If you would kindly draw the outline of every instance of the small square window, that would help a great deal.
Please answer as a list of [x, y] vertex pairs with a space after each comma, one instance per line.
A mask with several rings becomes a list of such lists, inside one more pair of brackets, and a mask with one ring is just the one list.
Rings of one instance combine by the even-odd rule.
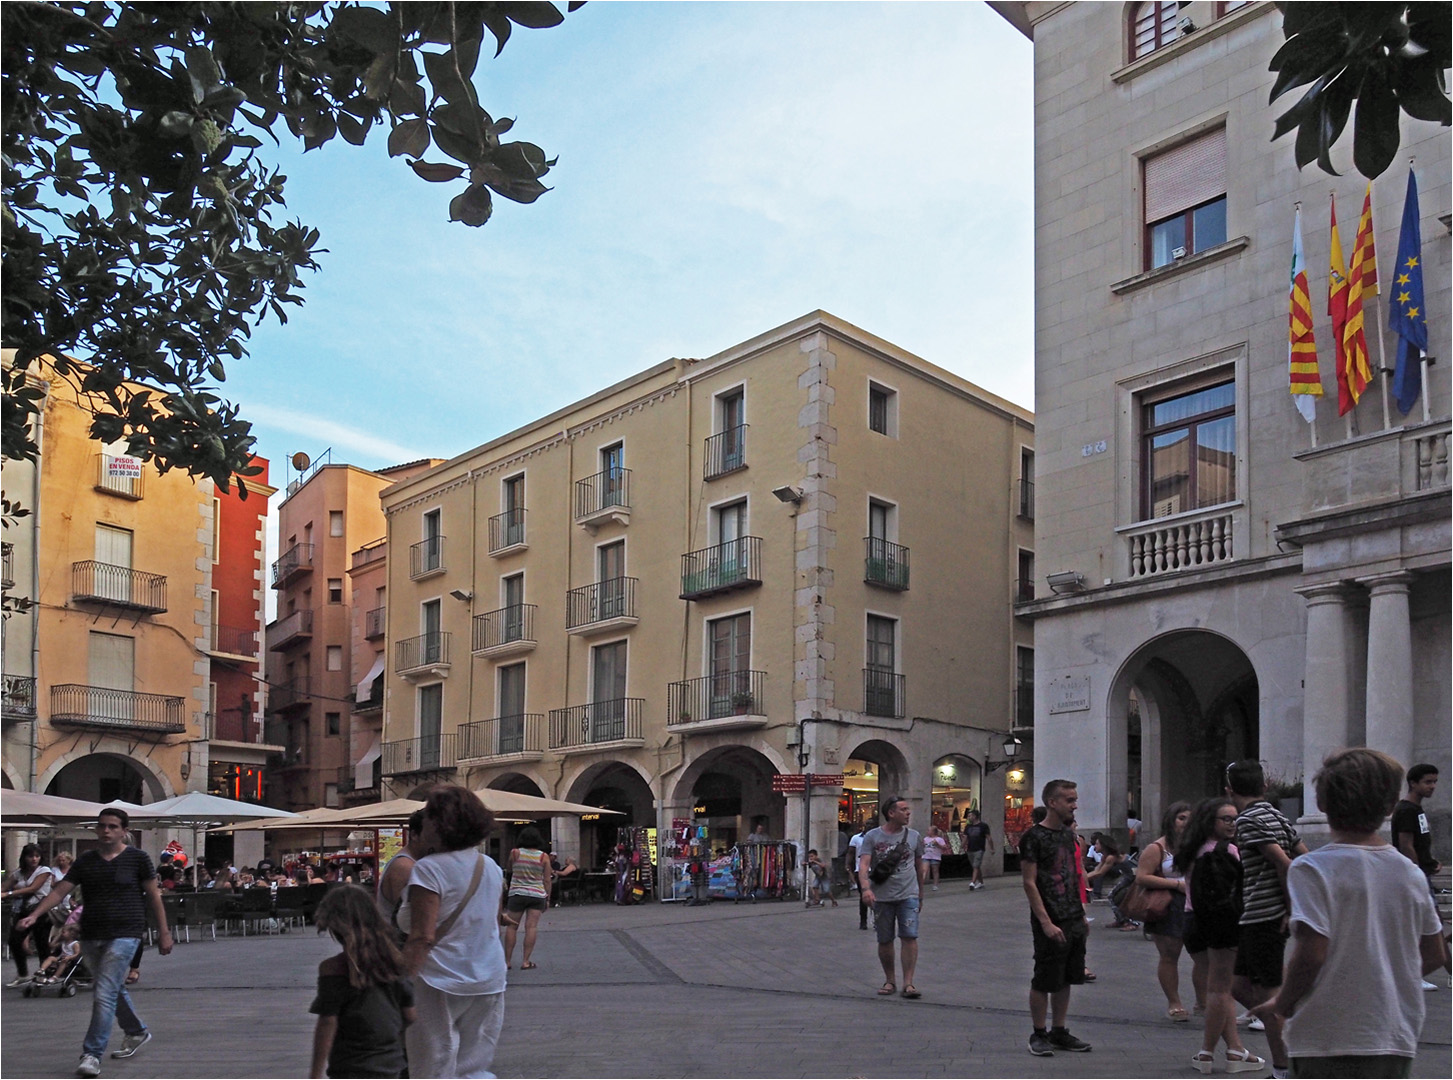
[[343, 603], [343, 588], [341, 579], [328, 579], [328, 602], [334, 604]]
[[897, 437], [897, 394], [895, 390], [873, 383], [869, 383], [869, 398], [868, 421], [870, 430], [892, 437]]
[[333, 537], [340, 537], [344, 536], [344, 512], [336, 509], [329, 512], [329, 534]]
[[341, 733], [341, 713], [337, 712], [329, 712], [325, 714], [327, 735], [336, 736]]

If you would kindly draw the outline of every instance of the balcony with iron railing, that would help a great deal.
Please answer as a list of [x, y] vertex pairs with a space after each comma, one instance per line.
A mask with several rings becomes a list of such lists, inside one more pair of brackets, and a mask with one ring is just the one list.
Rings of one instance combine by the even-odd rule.
[[475, 655], [502, 657], [530, 651], [536, 647], [535, 626], [536, 604], [517, 604], [475, 616], [472, 625], [472, 651]]
[[608, 520], [627, 525], [631, 511], [630, 490], [631, 470], [623, 468], [606, 470], [576, 482], [575, 491], [575, 518], [577, 523], [592, 531]]
[[752, 670], [736, 670], [668, 684], [667, 728], [679, 732], [710, 731], [764, 726], [768, 721], [764, 699], [765, 672]]
[[272, 763], [283, 769], [307, 768], [309, 757], [306, 743], [303, 738], [301, 730], [295, 730], [288, 720], [274, 718], [266, 722], [264, 728], [264, 741], [268, 746], [279, 748]]
[[453, 771], [457, 764], [455, 733], [445, 733], [382, 743], [381, 770], [383, 776], [394, 776], [433, 772]]
[[384, 678], [380, 675], [375, 677], [370, 687], [368, 696], [362, 700], [356, 697], [356, 687], [353, 688], [353, 697], [352, 711], [355, 716], [362, 716], [382, 711], [384, 700]]
[[445, 568], [442, 555], [445, 537], [436, 534], [410, 546], [410, 577], [414, 580], [420, 580], [443, 572]]
[[638, 623], [635, 594], [637, 578], [617, 577], [574, 589], [567, 592], [567, 632], [587, 636], [633, 626]]
[[7, 721], [27, 721], [36, 719], [36, 678], [28, 676], [5, 674], [3, 678], [3, 696], [0, 696], [0, 717]]
[[432, 632], [397, 641], [395, 657], [395, 672], [401, 676], [412, 677], [429, 673], [442, 676], [448, 673], [450, 666], [451, 642], [452, 636], [451, 632]]
[[254, 660], [258, 657], [259, 634], [255, 628], [244, 628], [215, 624], [212, 628], [211, 654], [237, 659]]
[[121, 566], [88, 560], [73, 563], [72, 576], [72, 601], [98, 604], [150, 614], [158, 614], [167, 611], [167, 578], [163, 575], [144, 572]]
[[869, 667], [863, 669], [864, 683], [864, 713], [870, 716], [893, 718], [902, 718], [906, 715], [905, 694], [905, 676], [888, 670]]
[[515, 760], [530, 760], [542, 756], [545, 750], [546, 720], [545, 715], [532, 713], [498, 717], [461, 725], [458, 732], [458, 761], [485, 761], [504, 758]]
[[645, 701], [639, 698], [619, 698], [598, 701], [588, 704], [549, 711], [549, 748], [567, 751], [589, 749], [607, 744], [619, 745], [624, 744], [641, 745], [643, 741], [642, 717]]
[[704, 480], [711, 480], [746, 468], [745, 453], [745, 439], [748, 425], [743, 424], [725, 430], [706, 439], [704, 450]]
[[903, 591], [909, 588], [910, 569], [908, 548], [879, 537], [865, 537], [865, 582], [896, 591]]
[[364, 619], [364, 639], [369, 640], [377, 640], [386, 636], [386, 621], [387, 609], [385, 605], [366, 611]]
[[[234, 708], [202, 713], [203, 728], [210, 740], [253, 746], [266, 746], [267, 728], [261, 717]], [[270, 744], [277, 748], [282, 748], [280, 744]]]
[[1021, 476], [1019, 484], [1018, 516], [1032, 521], [1035, 516], [1034, 490], [1035, 486], [1033, 479]]
[[109, 466], [116, 456], [102, 453], [98, 457], [98, 472], [95, 489], [105, 493], [133, 500], [143, 499], [143, 484], [144, 476], [126, 477], [109, 475]]
[[305, 708], [311, 704], [312, 699], [311, 676], [298, 676], [291, 679], [272, 684], [269, 689], [268, 702], [268, 710], [274, 712], [282, 712], [298, 708]]
[[1023, 602], [1032, 601], [1035, 597], [1035, 582], [1033, 577], [1017, 577], [1011, 580], [1011, 585], [1015, 602]]
[[0, 588], [8, 590], [15, 586], [14, 569], [13, 544], [6, 542], [0, 545]]
[[499, 556], [526, 550], [528, 546], [526, 538], [526, 510], [522, 507], [518, 507], [490, 517], [488, 521], [488, 553], [492, 556]]
[[310, 641], [313, 634], [315, 612], [311, 609], [301, 609], [292, 612], [270, 623], [266, 628], [266, 643], [268, 651], [283, 651]]
[[704, 549], [682, 555], [680, 599], [689, 600], [700, 599], [718, 594], [761, 585], [761, 537], [745, 536]]
[[377, 794], [381, 786], [382, 758], [376, 758], [371, 764], [369, 775], [370, 783], [360, 786], [357, 777], [357, 765], [347, 765], [339, 767], [337, 775], [337, 789], [340, 795], [370, 793]]
[[54, 726], [118, 731], [157, 737], [186, 732], [185, 699], [179, 696], [171, 696], [75, 684], [61, 684], [50, 687], [50, 723]]
[[311, 572], [313, 568], [314, 552], [314, 545], [310, 543], [298, 543], [290, 547], [272, 566], [271, 580], [273, 589], [281, 589], [294, 580]]

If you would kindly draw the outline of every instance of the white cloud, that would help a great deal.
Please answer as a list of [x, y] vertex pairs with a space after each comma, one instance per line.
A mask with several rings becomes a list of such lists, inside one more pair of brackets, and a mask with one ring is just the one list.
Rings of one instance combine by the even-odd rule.
[[272, 428], [306, 437], [309, 451], [315, 452], [329, 446], [346, 460], [355, 455], [368, 459], [367, 464], [378, 462], [398, 463], [430, 456], [427, 452], [406, 446], [372, 432], [357, 429], [320, 415], [272, 405], [249, 402], [243, 406], [244, 414], [256, 425]]

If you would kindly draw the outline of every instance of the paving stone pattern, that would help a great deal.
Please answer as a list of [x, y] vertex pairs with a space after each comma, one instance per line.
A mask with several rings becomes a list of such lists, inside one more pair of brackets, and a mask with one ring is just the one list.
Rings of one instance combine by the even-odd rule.
[[[881, 979], [872, 933], [858, 931], [855, 899], [836, 909], [806, 909], [794, 903], [566, 907], [545, 914], [533, 972], [513, 970], [496, 1070], [505, 1077], [1184, 1077], [1200, 1037], [1195, 1024], [1169, 1024], [1155, 979], [1155, 948], [1140, 935], [1110, 931], [1107, 908], [1095, 907], [1089, 961], [1099, 980], [1074, 992], [1070, 1028], [1095, 1046], [1093, 1053], [1034, 1058], [1026, 1053], [1030, 938], [1025, 902], [1017, 881], [1006, 877], [973, 894], [956, 881], [930, 895], [923, 912], [918, 1002], [874, 995]], [[157, 1037], [135, 1059], [103, 1062], [103, 1077], [293, 1077], [306, 1075], [314, 1020], [307, 1012], [318, 962], [336, 949], [309, 929], [281, 935], [184, 942], [167, 959], [148, 952], [134, 999]], [[0, 1016], [0, 1074], [7, 1078], [72, 1076], [88, 1015], [90, 997], [30, 999], [6, 989]], [[1450, 990], [1438, 975], [1413, 1076], [1446, 1077], [1453, 1073], [1450, 1051]], [[1247, 1045], [1265, 1055], [1264, 1038], [1247, 1032]], [[1182, 958], [1182, 982], [1189, 996], [1189, 960]], [[863, 1031], [892, 1033], [864, 1039]]]

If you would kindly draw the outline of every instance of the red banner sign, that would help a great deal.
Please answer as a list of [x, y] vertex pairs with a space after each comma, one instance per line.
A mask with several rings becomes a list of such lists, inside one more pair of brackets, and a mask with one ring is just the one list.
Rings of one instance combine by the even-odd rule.
[[834, 787], [841, 788], [844, 784], [845, 778], [843, 773], [836, 774], [810, 774], [810, 782], [812, 787]]
[[806, 791], [808, 778], [806, 774], [774, 774], [772, 778], [772, 789], [774, 793], [802, 793]]

